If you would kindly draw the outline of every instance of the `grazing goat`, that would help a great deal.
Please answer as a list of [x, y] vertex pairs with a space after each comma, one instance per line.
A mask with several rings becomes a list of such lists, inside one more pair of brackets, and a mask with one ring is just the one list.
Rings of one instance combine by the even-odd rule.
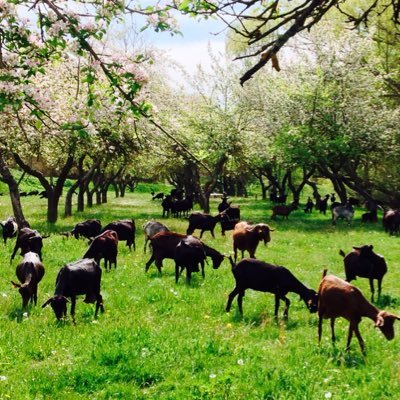
[[398, 210], [390, 210], [392, 209], [388, 210], [384, 213], [382, 223], [385, 230], [385, 232], [389, 232], [390, 236], [398, 233], [400, 225], [400, 211]]
[[201, 230], [200, 234], [200, 238], [202, 238], [204, 232], [209, 230], [213, 238], [215, 238], [214, 234], [214, 230], [217, 222], [221, 220], [221, 214], [214, 216], [207, 214], [199, 212], [193, 212], [189, 217], [189, 225], [187, 230], [187, 234], [190, 235], [197, 229]]
[[242, 302], [246, 289], [252, 289], [258, 291], [274, 293], [275, 297], [275, 305], [274, 316], [278, 317], [278, 312], [280, 300], [284, 301], [286, 305], [284, 312], [284, 318], [288, 318], [288, 314], [290, 301], [286, 296], [288, 292], [293, 292], [298, 294], [305, 303], [311, 313], [317, 312], [317, 294], [314, 290], [306, 288], [286, 267], [273, 265], [262, 261], [251, 258], [242, 259], [238, 264], [234, 263], [230, 256], [230, 261], [232, 266], [232, 270], [236, 283], [235, 287], [228, 297], [228, 301], [225, 309], [229, 313], [233, 299], [238, 295], [238, 302], [239, 312], [243, 315]]
[[235, 225], [233, 233], [233, 242], [234, 258], [236, 263], [237, 257], [237, 249], [241, 250], [242, 258], [244, 257], [244, 251], [248, 251], [251, 258], [255, 258], [255, 252], [257, 248], [259, 241], [263, 240], [265, 245], [272, 240], [271, 239], [270, 232], [275, 231], [266, 224], [260, 223], [255, 225], [251, 225], [247, 222], [240, 222]]
[[6, 244], [8, 238], [12, 238], [16, 236], [18, 232], [18, 225], [14, 217], [12, 216], [11, 216], [7, 218], [7, 220], [0, 222], [1, 227], [2, 225], [3, 233], [2, 231], [3, 236], [4, 244]]
[[97, 219], [88, 219], [88, 220], [78, 223], [75, 226], [71, 231], [71, 234], [78, 240], [81, 236], [88, 239], [92, 239], [100, 234], [101, 230], [101, 222]]
[[[187, 235], [183, 235], [178, 233], [172, 232], [160, 232], [150, 239], [151, 242], [152, 254], [149, 260], [146, 264], [145, 268], [145, 272], [147, 272], [149, 268], [154, 261], [157, 268], [160, 274], [163, 265], [162, 262], [165, 258], [174, 259], [175, 255], [175, 249], [179, 242], [183, 239], [187, 238]], [[224, 259], [224, 255], [223, 255], [216, 250], [202, 243], [206, 256], [211, 258], [213, 264], [213, 268], [218, 269]]]
[[18, 288], [22, 298], [22, 307], [24, 310], [27, 306], [29, 301], [33, 302], [35, 306], [37, 303], [37, 290], [39, 282], [41, 281], [45, 273], [44, 267], [39, 257], [36, 253], [30, 252], [25, 253], [22, 261], [16, 268], [16, 275], [21, 284], [16, 283], [12, 281], [11, 282], [15, 288]]
[[349, 227], [350, 226], [352, 219], [354, 215], [354, 211], [353, 207], [349, 204], [344, 204], [346, 205], [339, 205], [333, 208], [332, 211], [332, 225], [336, 225], [337, 218], [338, 219], [345, 219], [348, 223]]
[[373, 211], [370, 211], [365, 213], [361, 215], [361, 221], [364, 223], [368, 222], [375, 223], [378, 221], [377, 212], [377, 210]]
[[30, 251], [38, 254], [41, 260], [42, 258], [42, 250], [43, 244], [42, 237], [38, 231], [27, 228], [22, 228], [18, 233], [17, 239], [11, 256], [11, 262], [15, 256], [18, 249], [21, 249], [21, 255], [23, 255]]
[[160, 192], [161, 193], [154, 194], [154, 192], [152, 192], [152, 200], [159, 199], [159, 200], [163, 200], [164, 198], [164, 193]]
[[293, 202], [292, 204], [288, 206], [284, 205], [278, 205], [273, 207], [272, 210], [272, 214], [271, 219], [273, 219], [275, 220], [278, 215], [283, 217], [283, 219], [288, 219], [289, 214], [294, 210], [295, 210], [299, 207], [296, 206], [298, 206], [296, 202]]
[[102, 233], [108, 230], [112, 230], [116, 232], [118, 236], [118, 241], [126, 241], [126, 245], [130, 248], [128, 249], [131, 250], [132, 244], [135, 251], [136, 250], [135, 237], [136, 228], [134, 219], [127, 219], [125, 220], [120, 220], [112, 222], [107, 225], [103, 228]]
[[374, 285], [373, 281], [375, 278], [378, 282], [378, 299], [381, 295], [382, 280], [387, 271], [387, 265], [384, 257], [373, 252], [373, 245], [366, 245], [359, 247], [353, 246], [353, 251], [352, 251], [346, 255], [342, 250], [338, 253], [344, 257], [344, 264], [346, 277], [346, 281], [350, 282], [358, 277], [368, 278], [371, 291], [371, 301], [374, 301]]
[[118, 236], [116, 232], [111, 230], [107, 230], [102, 233], [94, 238], [85, 254], [84, 254], [83, 258], [93, 258], [100, 266], [100, 260], [104, 257], [104, 267], [107, 272], [107, 263], [110, 271], [113, 263], [115, 270], [117, 266], [118, 244]]
[[179, 241], [175, 249], [174, 259], [175, 261], [175, 282], [177, 283], [180, 275], [185, 268], [186, 270], [186, 280], [187, 284], [190, 284], [191, 276], [192, 272], [199, 272], [199, 263], [201, 267], [203, 280], [205, 278], [204, 267], [204, 263], [206, 256], [203, 244], [200, 240], [191, 236], [187, 236]]
[[68, 264], [61, 268], [57, 276], [54, 296], [47, 300], [42, 306], [43, 308], [50, 304], [58, 320], [66, 316], [67, 312], [67, 301], [71, 303], [71, 315], [74, 322], [76, 299], [76, 295], [86, 295], [84, 303], [92, 303], [96, 302], [95, 317], [97, 317], [99, 308], [104, 313], [103, 300], [100, 291], [102, 270], [93, 259], [82, 259]]
[[156, 234], [160, 232], [166, 232], [170, 230], [163, 224], [159, 222], [155, 221], [147, 221], [143, 226], [144, 233], [145, 237], [144, 248], [144, 253], [146, 253], [146, 249], [148, 241]]
[[355, 333], [362, 351], [364, 353], [365, 346], [359, 330], [359, 324], [363, 316], [372, 319], [375, 323], [375, 327], [379, 328], [387, 339], [390, 340], [394, 338], [394, 330], [393, 325], [396, 319], [400, 319], [400, 317], [386, 311], [381, 311], [366, 300], [359, 289], [347, 282], [335, 276], [331, 275], [326, 276], [326, 270], [324, 270], [322, 280], [319, 286], [318, 297], [318, 313], [319, 317], [318, 328], [318, 341], [321, 341], [323, 319], [331, 319], [331, 324], [332, 342], [336, 340], [334, 331], [335, 319], [341, 316], [349, 321], [349, 328], [346, 349], [348, 352], [353, 333]]

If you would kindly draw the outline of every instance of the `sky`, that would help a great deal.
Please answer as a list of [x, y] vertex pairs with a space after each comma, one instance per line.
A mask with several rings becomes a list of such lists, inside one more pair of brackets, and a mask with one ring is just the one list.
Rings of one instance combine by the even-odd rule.
[[147, 41], [164, 52], [170, 59], [175, 61], [181, 65], [190, 73], [194, 73], [198, 65], [202, 65], [207, 70], [211, 64], [208, 48], [210, 46], [213, 52], [224, 52], [226, 31], [223, 24], [217, 20], [207, 20], [197, 21], [187, 16], [179, 16], [178, 21], [179, 29], [183, 35], [174, 35], [164, 32], [158, 33], [148, 31], [145, 36]]

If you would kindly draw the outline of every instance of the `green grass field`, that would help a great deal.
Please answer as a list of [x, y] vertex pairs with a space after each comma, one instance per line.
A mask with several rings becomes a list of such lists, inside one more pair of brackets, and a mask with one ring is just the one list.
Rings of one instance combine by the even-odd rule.
[[[273, 295], [248, 290], [243, 302], [244, 318], [238, 314], [236, 299], [229, 315], [224, 310], [228, 294], [234, 286], [229, 263], [225, 260], [220, 269], [214, 270], [208, 264], [204, 282], [199, 274], [193, 274], [191, 287], [182, 279], [175, 285], [173, 261], [166, 259], [162, 276], [158, 275], [154, 264], [146, 275], [143, 267], [150, 254], [143, 254], [143, 223], [150, 218], [160, 219], [161, 205], [151, 201], [149, 193], [141, 191], [116, 200], [110, 192], [109, 204], [94, 207], [67, 219], [60, 218], [55, 227], [45, 224], [46, 201], [35, 198], [23, 198], [24, 211], [32, 227], [52, 235], [45, 240], [43, 256], [46, 273], [39, 287], [39, 305], [29, 309], [28, 315], [22, 315], [20, 295], [10, 282], [14, 278], [18, 258], [10, 265], [9, 258], [16, 239], [0, 245], [0, 399], [314, 399], [400, 399], [400, 322], [395, 327], [397, 337], [389, 343], [371, 321], [364, 319], [360, 326], [368, 354], [364, 358], [354, 337], [349, 354], [344, 351], [348, 325], [346, 320], [336, 322], [338, 340], [335, 347], [331, 344], [329, 322], [325, 321], [321, 346], [317, 345], [317, 316], [309, 313], [296, 294], [288, 294], [292, 301], [288, 322], [273, 320]], [[240, 204], [243, 219], [255, 222], [266, 222], [276, 229], [267, 247], [260, 245], [256, 254], [259, 259], [285, 266], [308, 286], [317, 289], [323, 268], [343, 278], [343, 262], [338, 249], [349, 251], [352, 245], [373, 244], [376, 251], [386, 257], [389, 270], [383, 281], [383, 296], [378, 306], [400, 314], [399, 238], [386, 235], [380, 225], [360, 225], [360, 209], [351, 228], [340, 222], [335, 229], [331, 226], [329, 217], [317, 214], [305, 215], [302, 210], [295, 211], [287, 221], [270, 221], [270, 204], [250, 199], [234, 199], [234, 204]], [[94, 307], [78, 299], [76, 310], [76, 326], [69, 317], [65, 322], [57, 322], [51, 308], [40, 307], [53, 292], [57, 272], [62, 265], [80, 258], [87, 247], [86, 241], [63, 237], [57, 233], [69, 230], [75, 223], [88, 218], [99, 218], [104, 224], [119, 218], [135, 218], [137, 227], [137, 252], [131, 252], [121, 243], [119, 248], [118, 269], [103, 274], [102, 290], [106, 312], [94, 320]], [[203, 239], [208, 244], [226, 254], [232, 251], [231, 232], [221, 238], [219, 226], [215, 240], [207, 232]], [[163, 219], [172, 231], [184, 232], [188, 224], [184, 219]], [[12, 214], [7, 195], [0, 198], [0, 219]], [[354, 282], [369, 299], [368, 280], [360, 279]], [[214, 214], [218, 203], [216, 199], [212, 204]]]

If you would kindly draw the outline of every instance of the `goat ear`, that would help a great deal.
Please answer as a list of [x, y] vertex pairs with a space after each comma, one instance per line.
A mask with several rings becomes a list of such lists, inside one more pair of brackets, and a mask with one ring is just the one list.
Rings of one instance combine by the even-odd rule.
[[373, 250], [373, 245], [370, 245], [368, 246], [370, 250]]
[[43, 309], [45, 307], [53, 301], [53, 298], [51, 298], [47, 300], [42, 306]]
[[13, 288], [17, 288], [21, 287], [21, 285], [12, 281], [11, 280], [11, 284], [15, 287]]
[[385, 322], [383, 317], [380, 315], [378, 315], [375, 323], [375, 327], [380, 327], [384, 326], [384, 322]]

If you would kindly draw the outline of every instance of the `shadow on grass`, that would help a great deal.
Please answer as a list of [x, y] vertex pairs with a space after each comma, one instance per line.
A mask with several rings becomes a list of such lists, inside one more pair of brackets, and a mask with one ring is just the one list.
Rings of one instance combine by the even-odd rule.
[[395, 308], [399, 306], [400, 304], [400, 299], [397, 297], [396, 297], [389, 295], [381, 295], [381, 297], [375, 302], [376, 306], [377, 306], [382, 309], [383, 308]]
[[354, 343], [351, 347], [349, 351], [347, 351], [342, 347], [338, 346], [335, 344], [330, 343], [328, 344], [321, 344], [318, 350], [320, 354], [327, 357], [331, 362], [337, 366], [343, 366], [347, 368], [357, 368], [366, 365], [366, 358], [361, 352], [360, 347], [355, 347]]

